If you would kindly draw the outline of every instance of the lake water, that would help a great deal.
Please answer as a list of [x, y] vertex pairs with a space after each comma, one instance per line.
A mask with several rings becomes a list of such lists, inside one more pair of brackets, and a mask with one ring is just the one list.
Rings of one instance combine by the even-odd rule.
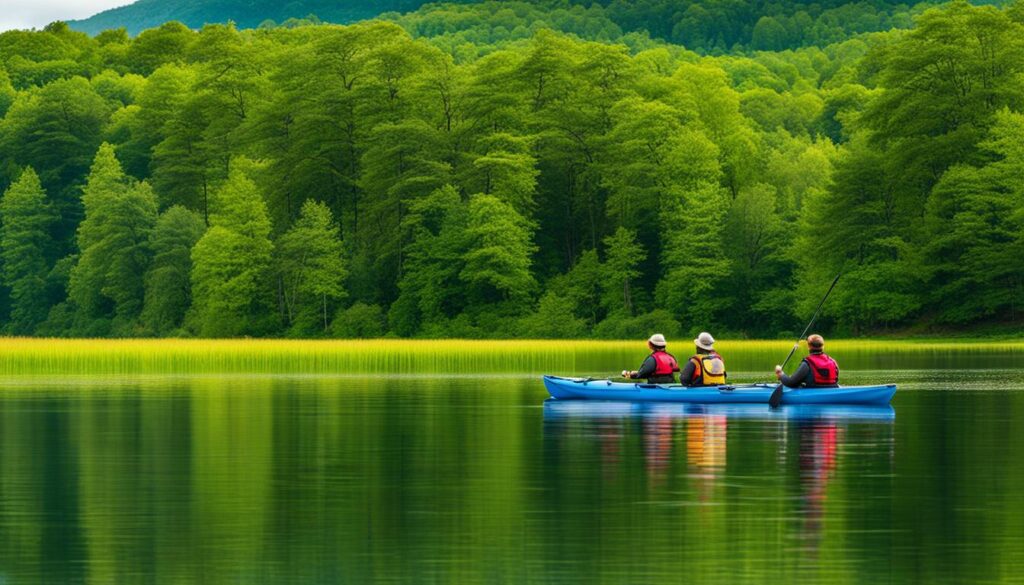
[[[891, 407], [810, 411], [609, 403], [545, 403], [546, 393], [536, 373], [513, 375], [251, 376], [13, 378], [0, 396], [0, 583], [742, 583], [1020, 583], [1024, 575], [1024, 364], [1010, 354], [983, 358], [915, 357], [914, 369], [843, 369], [845, 383], [897, 382], [900, 387]], [[759, 377], [749, 370], [733, 376], [737, 382]]]

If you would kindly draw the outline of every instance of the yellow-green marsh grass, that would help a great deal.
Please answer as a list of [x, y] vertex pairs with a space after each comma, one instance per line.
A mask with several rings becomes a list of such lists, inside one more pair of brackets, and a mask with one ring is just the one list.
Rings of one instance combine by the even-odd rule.
[[[213, 374], [410, 374], [539, 373], [609, 375], [622, 369], [637, 367], [646, 353], [644, 341], [552, 341], [518, 340], [496, 341], [442, 340], [288, 340], [70, 339], [0, 338], [0, 373], [7, 375]], [[830, 342], [827, 350], [839, 360], [842, 367], [857, 369], [890, 369], [940, 361], [956, 367], [1009, 367], [1024, 355], [1024, 342], [945, 342], [840, 340]], [[793, 343], [785, 341], [723, 341], [716, 345], [733, 371], [767, 372], [784, 359]], [[690, 342], [675, 341], [669, 348], [681, 361], [693, 350]], [[790, 365], [791, 369], [805, 352], [801, 347]]]

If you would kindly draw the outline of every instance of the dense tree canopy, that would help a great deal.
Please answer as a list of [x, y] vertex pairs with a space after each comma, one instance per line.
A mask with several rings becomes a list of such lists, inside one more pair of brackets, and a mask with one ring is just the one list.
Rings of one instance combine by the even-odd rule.
[[763, 4], [693, 3], [617, 2], [439, 4], [350, 26], [298, 23], [247, 30], [213, 24], [196, 31], [171, 22], [133, 37], [114, 30], [90, 38], [58, 23], [42, 31], [0, 33], [0, 276], [5, 331], [23, 334], [89, 335], [502, 336], [622, 336], [714, 330], [719, 337], [792, 335], [838, 271], [845, 273], [820, 326], [839, 333], [1019, 321], [1024, 293], [1024, 11], [958, 2], [925, 10], [878, 3]]

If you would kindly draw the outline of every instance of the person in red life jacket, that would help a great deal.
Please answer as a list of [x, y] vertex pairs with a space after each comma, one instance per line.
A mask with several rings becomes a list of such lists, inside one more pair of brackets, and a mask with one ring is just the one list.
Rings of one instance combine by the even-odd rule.
[[702, 332], [694, 341], [696, 352], [687, 362], [680, 374], [680, 383], [686, 386], [716, 386], [726, 384], [727, 374], [723, 359], [713, 348], [715, 341], [710, 333]]
[[622, 371], [622, 377], [632, 379], [646, 378], [648, 383], [657, 384], [670, 384], [675, 383], [674, 373], [680, 370], [675, 357], [670, 354], [665, 350], [667, 343], [663, 334], [653, 334], [648, 341], [648, 346], [652, 352], [645, 360], [638, 371]]
[[802, 387], [814, 387], [825, 388], [838, 386], [839, 373], [837, 363], [831, 357], [824, 353], [824, 340], [821, 335], [813, 334], [806, 339], [809, 350], [809, 355], [801, 361], [799, 366], [792, 376], [786, 375], [782, 370], [781, 366], [776, 366], [775, 371], [777, 379], [784, 385], [791, 388]]

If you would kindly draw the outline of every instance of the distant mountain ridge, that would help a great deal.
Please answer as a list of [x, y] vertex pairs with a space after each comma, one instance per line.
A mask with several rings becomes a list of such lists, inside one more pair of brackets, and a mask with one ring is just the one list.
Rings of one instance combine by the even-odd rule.
[[[234, 22], [240, 29], [255, 28], [268, 21], [290, 26], [289, 20], [346, 24], [390, 14], [387, 19], [394, 20], [414, 36], [430, 38], [454, 49], [459, 46], [528, 37], [535, 27], [550, 28], [593, 40], [621, 40], [623, 34], [637, 33], [703, 53], [719, 54], [739, 50], [777, 51], [808, 46], [826, 47], [861, 34], [912, 27], [914, 16], [943, 0], [922, 0], [910, 6], [899, 0], [658, 0], [348, 0], [138, 0], [130, 5], [106, 11], [87, 19], [68, 23], [72, 28], [94, 35], [104, 30], [125, 28], [132, 36], [170, 21], [180, 21], [193, 30], [208, 24]], [[979, 4], [992, 0], [972, 0]], [[994, 0], [999, 5], [1008, 0]]]
[[[720, 48], [727, 49], [734, 43], [749, 41], [755, 24], [761, 24], [761, 37], [795, 36], [803, 29], [842, 26], [864, 32], [910, 27], [911, 5], [939, 3], [943, 0], [749, 0], [745, 2], [726, 0], [526, 0], [509, 3], [512, 12], [523, 11], [515, 5], [532, 4], [547, 10], [565, 9], [579, 11], [594, 6], [599, 7], [625, 31], [646, 30], [654, 37], [678, 43], [698, 37], [712, 38]], [[255, 28], [269, 19], [279, 24], [292, 18], [301, 19], [314, 15], [321, 21], [342, 24], [376, 17], [387, 12], [406, 13], [416, 11], [429, 4], [436, 10], [444, 5], [479, 4], [485, 0], [138, 0], [132, 4], [104, 11], [86, 19], [67, 22], [74, 29], [91, 34], [124, 26], [132, 36], [170, 21], [178, 21], [195, 30], [206, 24], [233, 22], [240, 28]], [[443, 32], [460, 26], [458, 20], [444, 22], [436, 32]], [[757, 22], [760, 17], [790, 18], [789, 22]], [[975, 3], [1005, 4], [1007, 0], [971, 0]], [[826, 17], [820, 24], [813, 21], [822, 16]]]
[[208, 23], [221, 23], [233, 21], [241, 28], [254, 28], [268, 19], [281, 22], [290, 18], [301, 18], [314, 14], [321, 19], [329, 22], [346, 23], [373, 17], [384, 12], [414, 10], [425, 4], [425, 0], [174, 0], [138, 0], [132, 4], [104, 11], [86, 19], [68, 22], [72, 28], [91, 34], [95, 34], [104, 30], [124, 27], [133, 35], [149, 28], [154, 28], [168, 21], [179, 21], [192, 28], [199, 28]]

